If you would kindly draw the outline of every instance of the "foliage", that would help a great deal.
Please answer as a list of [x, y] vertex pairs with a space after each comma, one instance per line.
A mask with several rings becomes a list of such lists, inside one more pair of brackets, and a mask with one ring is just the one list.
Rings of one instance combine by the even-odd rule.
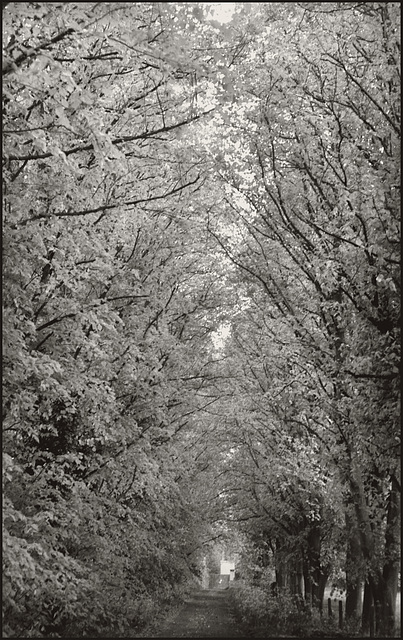
[[[400, 324], [399, 152], [400, 122], [398, 4], [390, 3], [239, 3], [227, 27], [211, 19], [204, 3], [3, 3], [3, 325], [4, 629], [7, 637], [124, 635], [146, 623], [155, 605], [179, 593], [199, 572], [213, 541], [242, 540], [257, 577], [268, 568], [308, 600], [320, 602], [320, 587], [331, 573], [344, 576], [349, 598], [360, 581], [365, 581], [384, 632], [392, 632], [399, 560], [400, 490], [399, 438]], [[312, 624], [284, 593], [281, 611], [265, 587], [243, 587], [244, 604], [260, 624], [267, 613], [285, 628], [295, 614], [300, 630]]]
[[[199, 24], [183, 6], [148, 4], [7, 3], [3, 16], [4, 232], [4, 376], [3, 380], [4, 454], [4, 622], [6, 636], [121, 636], [149, 621], [157, 602], [168, 601], [193, 580], [198, 567], [189, 559], [209, 531], [209, 521], [194, 515], [178, 467], [190, 466], [197, 453], [183, 454], [182, 432], [191, 429], [206, 400], [195, 381], [212, 356], [211, 338], [219, 313], [220, 284], [192, 202], [194, 193], [203, 188], [203, 162], [181, 140], [181, 131], [204, 114], [203, 95], [209, 83], [203, 61], [209, 50], [194, 48], [198, 34], [189, 44], [184, 35], [188, 26]], [[199, 30], [210, 31], [201, 21]], [[213, 47], [216, 31], [209, 35]]]
[[337, 571], [344, 557], [348, 592], [351, 596], [358, 581], [365, 580], [380, 613], [379, 626], [391, 634], [399, 560], [397, 524], [400, 517], [399, 424], [400, 337], [399, 209], [397, 194], [400, 138], [399, 56], [397, 5], [334, 4], [325, 10], [319, 2], [307, 6], [265, 3], [249, 15], [254, 45], [244, 52], [237, 68], [236, 99], [216, 119], [227, 132], [224, 147], [207, 138], [223, 194], [209, 220], [209, 230], [226, 260], [231, 262], [240, 297], [224, 352], [227, 358], [225, 372], [235, 393], [223, 412], [222, 424], [228, 440], [224, 506], [235, 527], [240, 523], [263, 548], [272, 548], [276, 565], [277, 537], [289, 550], [288, 557], [305, 562], [305, 594], [309, 599], [329, 571]]

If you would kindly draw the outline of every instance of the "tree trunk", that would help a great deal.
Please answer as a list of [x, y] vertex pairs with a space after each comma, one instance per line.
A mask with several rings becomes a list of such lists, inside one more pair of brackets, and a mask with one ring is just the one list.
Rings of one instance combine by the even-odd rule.
[[308, 586], [308, 594], [310, 591], [310, 599], [312, 606], [321, 609], [322, 605], [324, 590], [327, 579], [327, 574], [322, 567], [320, 559], [321, 553], [321, 529], [319, 525], [312, 526], [308, 534], [307, 567], [307, 576], [306, 586]]
[[312, 580], [310, 574], [309, 566], [305, 561], [304, 566], [304, 586], [305, 600], [308, 607], [312, 607]]
[[[389, 493], [386, 505], [386, 524], [384, 542], [384, 562], [382, 567], [378, 565], [372, 568], [370, 564], [369, 581], [374, 601], [375, 611], [376, 634], [383, 636], [393, 636], [395, 625], [396, 603], [400, 553], [400, 499], [399, 486], [393, 475], [390, 479]], [[376, 480], [382, 479], [377, 468], [373, 475]]]
[[284, 551], [283, 547], [284, 541], [277, 539], [275, 541], [274, 563], [275, 567], [275, 579], [278, 591], [286, 588], [289, 584], [289, 568], [287, 563], [284, 558]]
[[364, 592], [364, 600], [362, 620], [362, 626], [363, 632], [367, 632], [371, 618], [370, 607], [374, 604], [376, 625], [376, 633], [383, 636], [393, 636], [395, 625], [396, 604], [398, 573], [400, 564], [400, 501], [399, 488], [395, 479], [392, 480], [388, 499], [385, 536], [385, 561], [383, 567], [374, 566], [374, 542], [362, 485], [352, 474], [350, 481], [358, 522], [362, 552], [368, 566], [368, 575]]
[[346, 620], [351, 620], [358, 619], [362, 612], [362, 585], [363, 581], [362, 558], [362, 553], [359, 534], [354, 515], [349, 512], [349, 505], [347, 505], [346, 513], [347, 545], [345, 574], [346, 572]]
[[288, 585], [288, 581], [287, 568], [284, 562], [283, 563], [282, 561], [277, 564], [275, 572], [276, 574], [276, 578], [277, 588], [280, 590], [286, 588]]
[[322, 567], [318, 588], [318, 606], [320, 611], [322, 612], [323, 610], [323, 606], [324, 594], [329, 575], [330, 572], [329, 569], [324, 570]]
[[301, 559], [295, 563], [295, 569], [290, 571], [290, 586], [292, 594], [294, 595], [303, 597], [304, 586], [303, 573], [303, 564]]
[[347, 583], [346, 604], [346, 619], [353, 620], [359, 619], [362, 614], [363, 583], [357, 580], [354, 583], [350, 582]]
[[382, 615], [382, 620], [380, 626], [381, 634], [386, 636], [393, 635], [395, 629], [396, 615], [396, 604], [398, 585], [398, 578], [400, 566], [400, 521], [401, 505], [399, 488], [396, 479], [392, 476], [391, 483], [391, 487], [388, 501], [387, 524], [387, 528], [385, 534], [385, 544], [386, 558], [383, 569], [383, 579], [384, 595]]
[[370, 632], [371, 616], [371, 608], [373, 605], [373, 598], [371, 589], [369, 584], [366, 580], [364, 587], [364, 593], [362, 613], [362, 635], [368, 636]]

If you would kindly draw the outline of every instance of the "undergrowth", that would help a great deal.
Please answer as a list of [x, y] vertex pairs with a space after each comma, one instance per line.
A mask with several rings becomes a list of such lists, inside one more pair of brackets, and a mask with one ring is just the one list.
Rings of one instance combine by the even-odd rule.
[[238, 621], [248, 632], [249, 637], [262, 638], [277, 637], [281, 635], [297, 637], [353, 637], [355, 634], [353, 630], [347, 628], [342, 631], [338, 628], [337, 620], [321, 616], [319, 611], [313, 610], [306, 605], [302, 600], [297, 598], [289, 592], [285, 591], [275, 596], [262, 586], [253, 585], [240, 581], [231, 591], [231, 598], [234, 614]]

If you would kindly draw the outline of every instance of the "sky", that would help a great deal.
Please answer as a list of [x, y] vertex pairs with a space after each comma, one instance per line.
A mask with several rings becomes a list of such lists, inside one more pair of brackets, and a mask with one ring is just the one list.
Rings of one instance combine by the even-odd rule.
[[231, 3], [226, 2], [222, 3], [205, 3], [210, 9], [211, 17], [218, 22], [225, 24], [230, 21], [235, 10], [236, 3]]
[[212, 338], [213, 343], [216, 351], [220, 351], [224, 348], [226, 340], [229, 336], [231, 331], [231, 326], [229, 322], [224, 322], [220, 324], [218, 329], [213, 333]]

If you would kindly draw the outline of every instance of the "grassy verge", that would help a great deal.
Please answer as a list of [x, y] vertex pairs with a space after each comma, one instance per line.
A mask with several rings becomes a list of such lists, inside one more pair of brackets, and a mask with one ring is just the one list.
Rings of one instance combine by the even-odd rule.
[[356, 630], [347, 627], [342, 630], [338, 629], [337, 618], [329, 619], [320, 616], [319, 611], [313, 611], [305, 605], [303, 601], [299, 601], [289, 593], [285, 592], [275, 597], [262, 587], [248, 584], [240, 581], [231, 590], [230, 596], [234, 614], [239, 624], [248, 631], [248, 636], [255, 638], [286, 637], [323, 637], [333, 638], [352, 637], [356, 636]]

